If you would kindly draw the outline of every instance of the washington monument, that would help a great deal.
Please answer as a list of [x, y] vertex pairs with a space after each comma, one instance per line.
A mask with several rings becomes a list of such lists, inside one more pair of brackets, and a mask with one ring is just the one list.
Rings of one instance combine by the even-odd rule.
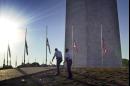
[[65, 48], [68, 48], [72, 50], [73, 66], [74, 67], [121, 67], [122, 63], [121, 62], [122, 57], [121, 52], [120, 38], [119, 25], [117, 7], [117, 1], [115, 0], [66, 0], [66, 21], [65, 40]]

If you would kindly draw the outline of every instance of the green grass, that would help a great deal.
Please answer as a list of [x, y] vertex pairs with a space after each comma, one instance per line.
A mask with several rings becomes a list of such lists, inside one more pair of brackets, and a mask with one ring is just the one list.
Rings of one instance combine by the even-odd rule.
[[[45, 83], [44, 82], [45, 86], [87, 86], [91, 85], [96, 86], [128, 86], [129, 84], [129, 72], [127, 68], [123, 68], [119, 69], [119, 68], [114, 69], [110, 69], [109, 67], [109, 69], [105, 68], [104, 69], [98, 68], [93, 69], [81, 68], [76, 68], [78, 69], [73, 69], [73, 80], [68, 80], [66, 79], [67, 75], [68, 74], [64, 71], [66, 70], [62, 70], [62, 74], [59, 76], [46, 77], [45, 79], [49, 79], [47, 80], [52, 82], [50, 83]], [[53, 79], [53, 80], [50, 79], [54, 78]], [[57, 71], [52, 71], [55, 72]]]

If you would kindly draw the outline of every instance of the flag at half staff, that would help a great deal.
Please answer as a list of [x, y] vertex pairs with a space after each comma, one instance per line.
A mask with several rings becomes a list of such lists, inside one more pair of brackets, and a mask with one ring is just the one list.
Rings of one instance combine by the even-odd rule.
[[108, 49], [106, 45], [105, 41], [103, 37], [103, 32], [102, 23], [101, 25], [101, 45], [102, 57], [108, 52]]
[[5, 59], [4, 57], [3, 64], [4, 66], [5, 64]]
[[46, 41], [46, 45], [48, 48], [49, 50], [50, 55], [51, 54], [50, 45], [47, 37]]
[[9, 43], [8, 45], [8, 49], [9, 57], [11, 57], [11, 53]]
[[104, 39], [102, 39], [102, 52], [104, 56], [106, 54], [108, 50], [105, 43]]
[[25, 49], [24, 54], [26, 51], [27, 56], [28, 54], [28, 46], [26, 38], [27, 33], [27, 29], [26, 28], [25, 39]]
[[28, 54], [28, 49], [27, 40], [25, 38], [25, 49], [27, 56]]
[[73, 42], [73, 46], [74, 50], [76, 50], [77, 53], [78, 51], [78, 45], [75, 39]]

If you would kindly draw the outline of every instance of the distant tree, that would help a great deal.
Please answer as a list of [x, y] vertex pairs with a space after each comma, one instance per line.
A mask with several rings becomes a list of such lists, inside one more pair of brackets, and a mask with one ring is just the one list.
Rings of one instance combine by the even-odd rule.
[[32, 64], [33, 67], [39, 67], [41, 65], [39, 64], [40, 63], [34, 62]]
[[122, 63], [123, 67], [129, 67], [129, 60], [127, 59], [122, 59]]

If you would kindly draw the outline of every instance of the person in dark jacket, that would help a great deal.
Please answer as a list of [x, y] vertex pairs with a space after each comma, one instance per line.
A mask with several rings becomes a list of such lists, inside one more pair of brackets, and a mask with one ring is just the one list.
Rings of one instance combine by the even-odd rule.
[[57, 74], [55, 75], [59, 75], [60, 73], [60, 64], [62, 61], [62, 55], [61, 51], [59, 51], [56, 47], [55, 49], [55, 53], [52, 60], [52, 63], [54, 59], [56, 56], [57, 62]]

